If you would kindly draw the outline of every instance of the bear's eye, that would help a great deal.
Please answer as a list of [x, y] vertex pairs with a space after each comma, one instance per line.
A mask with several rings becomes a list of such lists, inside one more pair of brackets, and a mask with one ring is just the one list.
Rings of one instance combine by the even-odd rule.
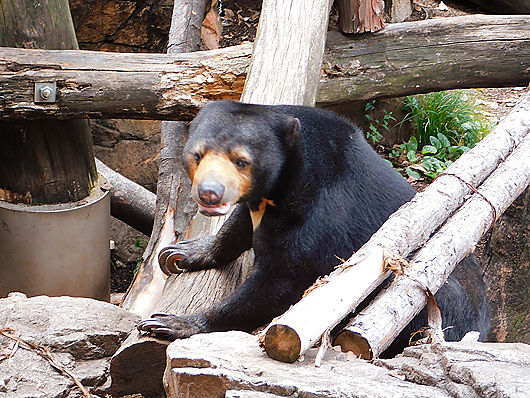
[[234, 159], [234, 163], [238, 168], [243, 169], [248, 166], [249, 163], [245, 159], [239, 158], [235, 160]]
[[203, 156], [199, 153], [195, 153], [193, 156], [195, 161], [198, 163], [201, 161], [202, 157]]

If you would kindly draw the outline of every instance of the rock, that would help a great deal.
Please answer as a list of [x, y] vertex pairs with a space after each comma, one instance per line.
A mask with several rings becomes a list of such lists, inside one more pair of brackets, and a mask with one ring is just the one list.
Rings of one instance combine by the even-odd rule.
[[530, 281], [530, 188], [527, 188], [508, 208], [483, 238], [478, 248], [479, 259], [484, 271], [484, 277], [487, 287], [487, 292], [492, 318], [492, 327], [488, 337], [488, 341], [507, 342], [519, 342], [530, 343], [530, 296], [528, 292]]
[[[0, 299], [0, 329], [8, 328], [16, 330], [22, 339], [39, 346], [49, 348], [59, 361], [69, 369], [86, 386], [96, 388], [103, 385], [107, 379], [110, 358], [139, 320], [138, 316], [108, 303], [86, 298], [40, 296], [29, 298], [20, 293], [12, 293], [8, 298]], [[33, 351], [19, 347], [11, 357], [0, 360], [0, 398], [39, 398], [75, 396], [79, 391], [72, 380], [53, 368], [48, 361]], [[10, 339], [0, 336], [0, 352], [10, 352]]]
[[315, 349], [310, 350], [303, 361], [292, 364], [283, 363], [272, 360], [259, 348], [257, 337], [241, 332], [224, 332], [198, 335], [171, 343], [167, 350], [168, 364], [164, 377], [164, 383], [168, 397], [223, 397], [260, 398], [279, 396], [344, 397], [401, 397], [406, 398], [424, 397], [442, 398], [451, 396], [441, 388], [424, 385], [420, 385], [391, 376], [388, 370], [359, 359], [348, 359], [348, 355], [328, 349], [320, 368], [314, 367]]
[[407, 348], [402, 356], [386, 360], [376, 359], [371, 363], [334, 350], [328, 350], [319, 369], [314, 366], [316, 349], [309, 350], [303, 361], [291, 365], [272, 360], [259, 348], [257, 337], [241, 332], [225, 332], [198, 335], [171, 343], [167, 351], [168, 360], [164, 378], [164, 384], [168, 398], [184, 397], [189, 398], [199, 397], [264, 398], [279, 396], [342, 397], [437, 397], [479, 398], [492, 397], [521, 398], [530, 396], [530, 346], [519, 342], [514, 344], [466, 342], [425, 345]]
[[385, 360], [375, 360], [375, 364], [403, 374], [407, 379], [421, 385], [436, 386], [453, 396], [460, 397], [492, 397], [521, 398], [530, 396], [530, 346], [522, 343], [500, 343], [458, 342], [456, 343], [445, 343], [441, 345], [425, 345], [405, 348], [403, 356]]

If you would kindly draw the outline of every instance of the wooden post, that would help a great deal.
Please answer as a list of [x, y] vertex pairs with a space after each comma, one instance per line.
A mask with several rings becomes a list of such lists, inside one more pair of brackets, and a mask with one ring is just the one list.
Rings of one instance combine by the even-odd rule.
[[354, 33], [375, 32], [382, 29], [385, 25], [384, 16], [385, 1], [381, 0], [338, 0], [339, 14], [339, 19], [338, 21], [339, 29], [345, 33]]
[[[3, 199], [13, 203], [40, 204], [63, 203], [77, 201], [86, 197], [97, 181], [97, 174], [94, 159], [90, 131], [86, 121], [75, 120], [63, 121], [49, 120], [47, 121], [32, 121], [0, 122], [0, 129], [2, 133], [2, 144], [0, 148], [0, 187]], [[0, 2], [0, 46], [54, 49], [77, 49], [77, 43], [67, 0], [50, 0], [37, 2], [30, 0]]]

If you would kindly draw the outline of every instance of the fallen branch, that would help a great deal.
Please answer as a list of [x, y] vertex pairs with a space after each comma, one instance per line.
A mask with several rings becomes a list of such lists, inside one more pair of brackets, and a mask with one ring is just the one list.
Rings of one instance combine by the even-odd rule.
[[71, 378], [76, 385], [81, 391], [84, 398], [95, 398], [90, 392], [68, 368], [62, 364], [48, 348], [39, 346], [25, 340], [16, 335], [15, 336], [16, 330], [9, 328], [0, 329], [0, 335], [1, 335], [16, 342], [17, 346], [30, 350], [32, 350], [45, 359], [56, 369], [68, 377]]
[[111, 207], [111, 215], [129, 225], [148, 236], [150, 236], [152, 231], [156, 207], [156, 195], [140, 185], [132, 181], [111, 169], [98, 159], [95, 159], [98, 172], [102, 174], [110, 183]]
[[[394, 213], [361, 249], [337, 270], [328, 277], [326, 283], [312, 291], [283, 315], [271, 323], [262, 339], [265, 348], [273, 359], [293, 361], [315, 343], [326, 330], [334, 327], [358, 305], [369, 293], [365, 291], [353, 292], [348, 288], [344, 289], [342, 280], [349, 276], [363, 259], [370, 256], [372, 252], [388, 251], [398, 257], [406, 258], [412, 251], [422, 246], [435, 231], [449, 216], [463, 204], [465, 198], [471, 191], [468, 186], [459, 180], [463, 180], [476, 187], [483, 182], [530, 132], [530, 95], [524, 96], [516, 107], [491, 133], [470, 151], [466, 153], [447, 170], [447, 174], [457, 175], [459, 178], [447, 175], [438, 178], [423, 192], [418, 194]], [[379, 284], [389, 275], [388, 271], [378, 275], [374, 273], [372, 283], [365, 279], [365, 284], [371, 289]], [[281, 328], [285, 336], [297, 335], [286, 340], [267, 337]], [[326, 303], [326, 306], [315, 307], [315, 303]], [[342, 288], [342, 294], [337, 293]]]
[[[406, 275], [396, 277], [395, 282], [381, 292], [373, 302], [349, 323], [345, 329], [337, 338], [337, 344], [369, 359], [382, 353], [413, 318], [427, 303], [425, 287], [434, 293], [443, 285], [458, 263], [465, 257], [473, 252], [479, 240], [495, 221], [495, 214], [500, 215], [530, 184], [530, 136], [527, 136], [510, 155], [481, 186], [477, 191], [444, 225], [417, 254], [406, 270]], [[446, 178], [452, 178], [450, 174]]]

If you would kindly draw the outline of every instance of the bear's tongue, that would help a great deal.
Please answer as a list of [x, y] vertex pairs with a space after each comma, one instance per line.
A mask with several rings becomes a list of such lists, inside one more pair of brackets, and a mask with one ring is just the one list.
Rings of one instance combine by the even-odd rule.
[[231, 207], [231, 203], [227, 203], [220, 205], [204, 205], [200, 203], [198, 203], [199, 212], [204, 215], [209, 216], [219, 216], [226, 215], [230, 209]]

